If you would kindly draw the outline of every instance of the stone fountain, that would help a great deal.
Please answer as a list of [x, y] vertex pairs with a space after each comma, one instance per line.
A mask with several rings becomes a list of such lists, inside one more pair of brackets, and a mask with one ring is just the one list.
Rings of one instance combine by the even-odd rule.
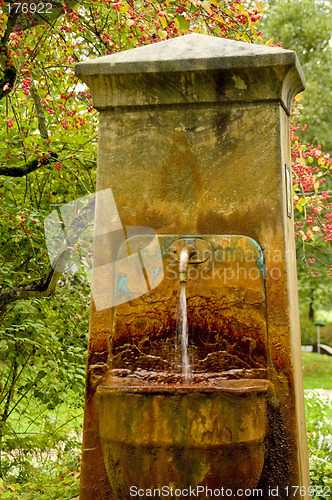
[[[257, 498], [310, 498], [302, 380], [290, 163], [289, 116], [294, 96], [305, 87], [303, 76], [295, 53], [275, 47], [258, 46], [199, 34], [193, 34], [80, 63], [76, 67], [76, 73], [91, 89], [95, 108], [100, 111], [97, 194], [111, 192], [123, 230], [106, 238], [107, 203], [97, 203], [93, 285], [88, 358], [80, 500], [126, 500], [136, 495], [145, 498], [186, 498], [192, 490], [201, 498], [224, 496], [231, 498]], [[181, 288], [185, 298], [188, 346], [179, 343], [179, 304]], [[183, 349], [190, 365], [190, 374], [183, 375]], [[146, 292], [139, 291], [138, 281], [146, 283]]]

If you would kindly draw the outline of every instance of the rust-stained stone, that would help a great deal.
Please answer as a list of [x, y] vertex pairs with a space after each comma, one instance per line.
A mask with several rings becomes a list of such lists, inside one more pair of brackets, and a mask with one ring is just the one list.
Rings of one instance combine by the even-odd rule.
[[122, 386], [122, 379], [118, 379], [112, 386], [101, 384], [98, 390], [100, 417], [100, 432], [112, 487], [120, 499], [129, 497], [129, 485], [136, 484], [137, 478], [141, 478], [140, 487], [145, 488], [161, 487], [166, 482], [177, 488], [196, 487], [201, 483], [210, 488], [217, 485], [234, 488], [234, 477], [237, 477], [237, 487], [252, 488], [256, 485], [261, 473], [265, 451], [264, 441], [266, 434], [266, 405], [265, 398], [270, 384], [265, 380], [241, 381], [224, 381], [215, 386], [190, 385], [187, 391], [176, 385], [169, 388], [162, 385], [152, 388], [149, 384], [136, 386], [134, 380], [130, 394]]
[[[214, 254], [203, 263], [189, 268], [186, 289], [189, 336], [190, 341], [188, 350], [194, 370], [211, 372], [237, 368], [253, 368], [266, 367], [267, 359], [266, 348], [267, 344], [266, 311], [264, 283], [262, 272], [257, 263], [260, 253], [252, 241], [242, 236], [222, 237], [217, 238], [200, 236], [203, 240], [211, 244]], [[113, 368], [152, 369], [181, 371], [181, 361], [175, 347], [179, 350], [179, 300], [180, 288], [177, 271], [178, 263], [170, 257], [169, 250], [173, 237], [167, 236], [159, 238], [160, 247], [164, 249], [164, 279], [157, 289], [133, 301], [118, 306], [115, 311], [110, 343], [111, 351], [110, 363]], [[229, 279], [232, 275], [237, 279]]]
[[[279, 500], [285, 500], [284, 487], [294, 485], [309, 487], [301, 368], [293, 220], [287, 213], [285, 164], [290, 165], [289, 116], [292, 101], [296, 93], [303, 90], [303, 76], [294, 52], [194, 34], [82, 63], [76, 66], [76, 72], [92, 89], [94, 106], [100, 111], [97, 190], [112, 189], [123, 226], [147, 226], [155, 229], [161, 243], [171, 234], [174, 239], [189, 235], [212, 238], [214, 246], [227, 246], [227, 235], [244, 235], [241, 245], [245, 249], [250, 237], [264, 252], [264, 276], [248, 280], [241, 277], [225, 282], [213, 273], [212, 261], [196, 266], [207, 278], [189, 276], [186, 287], [190, 344], [193, 374], [191, 391], [181, 377], [180, 359], [174, 354], [179, 287], [176, 277], [177, 263], [169, 261], [166, 243], [162, 244], [165, 275], [163, 282], [148, 294], [113, 309], [97, 312], [92, 308], [88, 360], [88, 371], [80, 500], [128, 500], [128, 484], [139, 483], [143, 486], [173, 482], [180, 485], [195, 481], [232, 487], [260, 487], [266, 499], [270, 488], [279, 487]], [[189, 446], [170, 445], [146, 447], [134, 444], [138, 438], [145, 439], [165, 426], [168, 432], [176, 432], [184, 425], [199, 426], [198, 406], [192, 402], [194, 396], [200, 399], [204, 413], [204, 397], [213, 400], [215, 414], [223, 415], [222, 405], [229, 405], [229, 411], [244, 403], [241, 424], [235, 418], [232, 433], [247, 425], [250, 432], [255, 432], [254, 401], [258, 404], [262, 433], [254, 448], [244, 443], [239, 447], [195, 448], [190, 442], [192, 433], [186, 434]], [[266, 379], [274, 389], [263, 393], [249, 392], [248, 381]], [[245, 389], [247, 397], [227, 394], [221, 380], [234, 383], [236, 379]], [[119, 436], [132, 425], [133, 441], [113, 442], [112, 429]], [[195, 386], [219, 388], [218, 396], [192, 393]], [[186, 415], [179, 421], [172, 414], [175, 399]], [[262, 271], [260, 261], [244, 263], [245, 270]], [[168, 395], [158, 393], [155, 386], [161, 383], [169, 388]], [[122, 394], [114, 392], [115, 381], [122, 378]], [[310, 499], [309, 493], [301, 497], [299, 489], [292, 498]], [[216, 417], [205, 416], [207, 426], [212, 425]], [[146, 388], [138, 395], [134, 385]], [[237, 270], [237, 260], [227, 266]], [[157, 414], [156, 426], [150, 423]]]

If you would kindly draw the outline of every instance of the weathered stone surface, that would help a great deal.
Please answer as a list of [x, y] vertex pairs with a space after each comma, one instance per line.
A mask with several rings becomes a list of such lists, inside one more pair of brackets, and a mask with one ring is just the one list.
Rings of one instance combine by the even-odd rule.
[[[219, 385], [211, 386], [192, 385], [186, 389], [177, 385], [169, 387], [162, 385], [151, 387], [148, 383], [136, 385], [134, 379], [130, 388], [121, 378], [111, 385], [101, 385], [98, 390], [100, 414], [100, 431], [111, 484], [118, 497], [124, 499], [130, 496], [129, 485], [135, 485], [138, 477], [140, 478], [140, 488], [155, 488], [168, 485], [181, 489], [203, 485], [207, 488], [230, 488], [235, 492], [239, 488], [254, 488], [262, 471], [265, 451], [264, 441], [267, 429], [267, 419], [266, 400], [269, 383], [265, 380], [251, 380], [221, 381]], [[211, 495], [202, 493], [199, 498], [211, 498]], [[231, 498], [238, 498], [237, 495], [227, 495]]]
[[295, 52], [277, 47], [270, 47], [262, 45], [257, 45], [221, 38], [198, 34], [191, 34], [184, 36], [118, 53], [83, 62], [76, 65], [76, 72], [79, 76], [100, 74], [105, 75], [116, 73], [155, 73], [175, 71], [181, 72], [209, 70], [222, 68], [227, 69], [269, 66], [276, 67], [276, 71], [283, 65], [296, 66], [299, 73], [302, 73]]
[[[259, 484], [267, 498], [269, 488], [279, 487], [279, 499], [284, 500], [284, 487], [294, 485], [309, 487], [309, 480], [304, 417], [296, 279], [296, 265], [292, 215], [287, 206], [286, 164], [290, 165], [289, 116], [292, 99], [303, 87], [303, 76], [294, 52], [200, 35], [190, 35], [76, 65], [76, 72], [92, 89], [94, 106], [100, 111], [97, 190], [112, 189], [123, 226], [148, 226], [156, 231], [161, 241], [187, 235], [223, 240], [222, 235], [243, 235], [256, 241], [264, 253], [264, 277], [256, 280], [234, 279], [226, 285], [206, 274], [206, 278], [188, 279], [188, 321], [191, 326], [193, 365], [201, 384], [207, 369], [211, 375], [236, 379], [241, 371], [245, 380], [258, 373], [273, 384], [276, 393], [267, 400], [268, 430], [265, 463]], [[90, 466], [94, 459], [103, 466], [98, 424], [90, 417], [99, 415], [95, 389], [105, 382], [100, 380], [107, 344], [109, 369], [103, 380], [111, 381], [114, 373], [122, 373], [124, 379], [144, 373], [158, 379], [167, 370], [175, 384], [178, 379], [177, 361], [171, 358], [179, 284], [167, 283], [170, 268], [160, 286], [141, 298], [98, 314], [92, 313], [88, 364], [92, 372], [87, 388], [86, 431], [90, 449], [82, 454], [86, 470], [82, 478], [81, 500], [115, 500], [121, 497], [100, 472], [95, 474]], [[104, 449], [109, 473], [120, 454], [125, 468], [130, 466], [131, 455], [120, 446], [114, 456]], [[96, 484], [102, 477], [106, 490], [96, 495], [95, 486], [89, 490], [88, 483]], [[258, 260], [247, 268], [261, 270]], [[118, 476], [110, 479], [115, 484], [124, 480]], [[174, 478], [182, 471], [173, 466]], [[160, 460], [168, 460], [164, 449]], [[131, 399], [130, 387], [125, 397]], [[230, 267], [236, 271], [236, 260]]]
[[[242, 236], [234, 236], [214, 237], [201, 235], [199, 239], [210, 245], [209, 258], [200, 264], [190, 265], [188, 271], [188, 281], [186, 287], [189, 339], [188, 352], [194, 372], [217, 372], [231, 370], [235, 368], [267, 368], [267, 337], [265, 292], [262, 272], [263, 262], [259, 265], [262, 253], [252, 240]], [[172, 243], [178, 239], [173, 236], [159, 236], [159, 242], [163, 251], [164, 269], [164, 280], [159, 286], [149, 293], [135, 300], [116, 307], [111, 338], [111, 367], [119, 369], [127, 368], [133, 371], [137, 368], [181, 372], [181, 357], [178, 337], [180, 328], [179, 309], [180, 284], [178, 277], [178, 262], [171, 257], [170, 250]]]
[[274, 232], [274, 224], [282, 209], [283, 200], [269, 194], [278, 189], [282, 182], [283, 173], [280, 167], [280, 146], [278, 129], [275, 125], [279, 118], [280, 109], [277, 104], [266, 106], [243, 106], [178, 110], [164, 110], [127, 112], [115, 115], [110, 112], [101, 113], [100, 125], [98, 190], [111, 186], [118, 207], [121, 206], [121, 218], [124, 225], [144, 225], [152, 227], [161, 234], [244, 234], [260, 241], [257, 235], [264, 235], [268, 225]]
[[173, 39], [76, 64], [76, 74], [92, 88], [95, 108], [100, 109], [107, 107], [189, 103], [271, 100], [278, 99], [289, 110], [292, 99], [296, 93], [303, 89], [304, 79], [296, 54], [292, 51], [282, 49], [278, 47], [268, 47], [198, 34], [190, 34], [179, 38]]

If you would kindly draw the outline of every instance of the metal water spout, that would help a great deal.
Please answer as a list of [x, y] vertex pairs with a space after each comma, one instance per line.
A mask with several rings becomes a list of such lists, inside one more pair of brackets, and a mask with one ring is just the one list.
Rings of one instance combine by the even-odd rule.
[[179, 266], [179, 279], [180, 283], [187, 283], [188, 273], [188, 267], [192, 253], [196, 250], [193, 244], [188, 244], [182, 248], [180, 253]]

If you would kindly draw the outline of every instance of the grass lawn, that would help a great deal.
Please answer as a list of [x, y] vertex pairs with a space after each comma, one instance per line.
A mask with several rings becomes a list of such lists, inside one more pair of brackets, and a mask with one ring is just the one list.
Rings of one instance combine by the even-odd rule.
[[304, 389], [317, 389], [321, 388], [323, 389], [332, 390], [332, 356], [318, 354], [316, 353], [306, 352], [302, 352], [303, 379], [304, 385]]

